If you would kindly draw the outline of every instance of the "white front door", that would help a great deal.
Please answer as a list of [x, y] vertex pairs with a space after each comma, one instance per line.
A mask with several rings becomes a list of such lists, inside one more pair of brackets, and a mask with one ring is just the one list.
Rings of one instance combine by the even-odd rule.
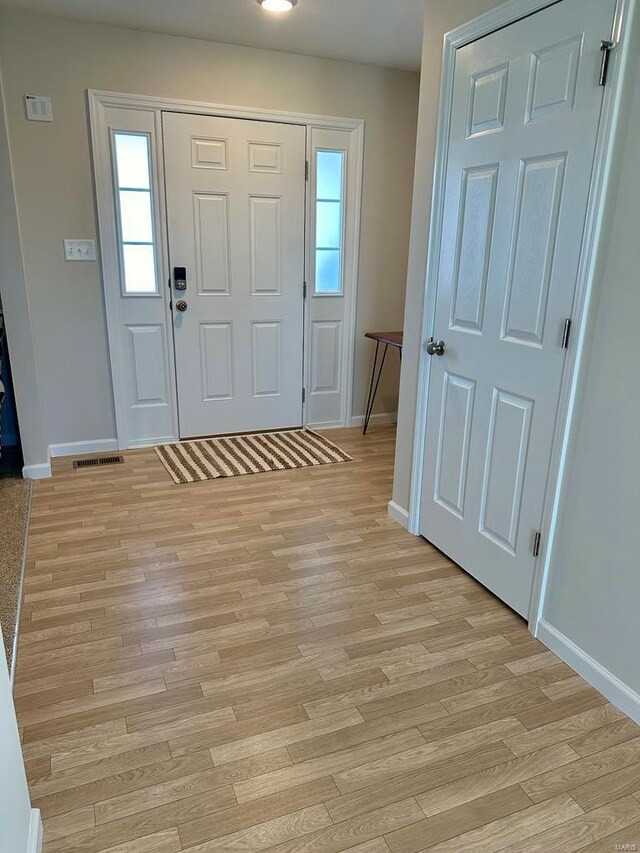
[[564, 363], [563, 331], [572, 311], [603, 92], [599, 84], [600, 42], [611, 33], [615, 0], [566, 0], [457, 50], [446, 178], [444, 215], [433, 334], [445, 344], [444, 354], [431, 357], [420, 533], [522, 615], [528, 612], [534, 569], [534, 542], [541, 522]]
[[[163, 123], [168, 225], [180, 437], [187, 437], [298, 426], [302, 424], [303, 350], [303, 308], [306, 132], [302, 126], [164, 112]], [[186, 290], [176, 289], [182, 276], [174, 270], [185, 268]]]

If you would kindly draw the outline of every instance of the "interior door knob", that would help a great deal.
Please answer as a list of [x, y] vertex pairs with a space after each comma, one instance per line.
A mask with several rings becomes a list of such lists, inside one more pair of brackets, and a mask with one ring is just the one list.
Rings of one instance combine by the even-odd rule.
[[446, 347], [445, 342], [441, 340], [435, 340], [432, 338], [427, 342], [426, 349], [427, 353], [431, 356], [436, 355], [440, 356], [444, 355]]
[[188, 307], [188, 303], [184, 300], [178, 300], [175, 304], [176, 309], [181, 312], [185, 312], [186, 311]]

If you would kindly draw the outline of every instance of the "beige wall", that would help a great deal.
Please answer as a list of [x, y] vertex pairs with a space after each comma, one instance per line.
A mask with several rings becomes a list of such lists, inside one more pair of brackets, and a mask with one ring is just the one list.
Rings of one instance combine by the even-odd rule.
[[[59, 443], [113, 438], [115, 431], [101, 287], [97, 265], [65, 263], [62, 254], [63, 237], [96, 237], [86, 109], [86, 88], [94, 88], [255, 107], [360, 118], [367, 121], [354, 414], [362, 413], [372, 350], [361, 336], [366, 329], [402, 327], [419, 83], [418, 74], [161, 35], [4, 10], [0, 12], [0, 52], [15, 183], [48, 443]], [[45, 94], [53, 97], [54, 123], [26, 122], [22, 97], [26, 93]], [[393, 359], [379, 398], [378, 411], [395, 411], [398, 377]]]
[[424, 300], [431, 202], [440, 89], [443, 40], [445, 33], [500, 4], [500, 0], [426, 0], [426, 6], [418, 126], [413, 203], [404, 324], [405, 341], [398, 416], [398, 435], [396, 447], [396, 464], [394, 478], [393, 501], [403, 510], [408, 511], [409, 500], [421, 329]]

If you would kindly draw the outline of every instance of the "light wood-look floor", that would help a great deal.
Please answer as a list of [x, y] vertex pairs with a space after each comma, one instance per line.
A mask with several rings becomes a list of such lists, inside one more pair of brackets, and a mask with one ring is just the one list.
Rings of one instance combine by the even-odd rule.
[[28, 567], [19, 652], [16, 700], [33, 800], [45, 819], [45, 853], [202, 853], [275, 851], [281, 853], [417, 853], [421, 851], [613, 851], [616, 844], [640, 844], [640, 729], [530, 636], [524, 623], [426, 542], [414, 538], [386, 516], [393, 465], [393, 430], [378, 427], [365, 440], [354, 430], [330, 433], [356, 460], [348, 464], [179, 486], [172, 483], [152, 450], [126, 453], [126, 465], [74, 473], [68, 460], [56, 462], [53, 480], [36, 483], [29, 542]]

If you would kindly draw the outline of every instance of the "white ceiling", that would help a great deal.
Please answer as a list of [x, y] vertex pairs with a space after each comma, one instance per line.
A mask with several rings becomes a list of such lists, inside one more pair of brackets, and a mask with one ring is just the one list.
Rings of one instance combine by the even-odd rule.
[[291, 12], [280, 15], [264, 12], [254, 0], [0, 0], [0, 5], [84, 20], [216, 41], [414, 70], [420, 68], [424, 0], [301, 0]]

